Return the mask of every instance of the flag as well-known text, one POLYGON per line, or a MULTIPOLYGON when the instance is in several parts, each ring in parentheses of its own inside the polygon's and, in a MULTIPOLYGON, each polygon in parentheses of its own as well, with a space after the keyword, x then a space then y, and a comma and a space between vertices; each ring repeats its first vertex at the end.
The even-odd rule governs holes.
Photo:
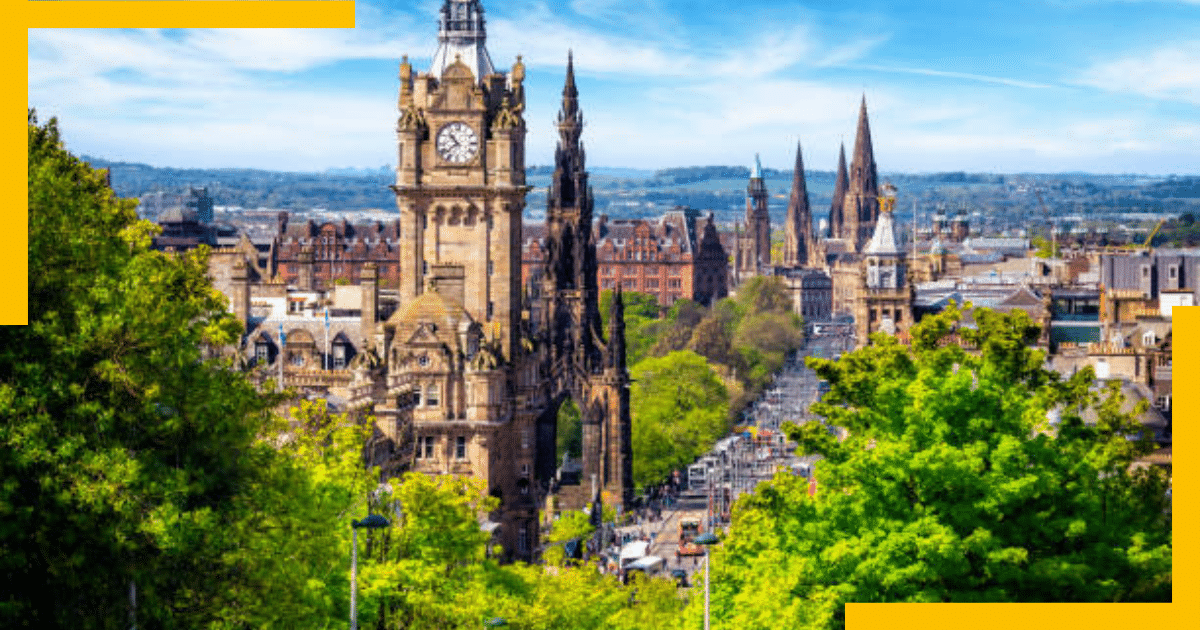
POLYGON ((326 329, 328 330, 330 326, 329 314, 329 310, 326 305, 324 313, 324 321, 326 329))
POLYGON ((280 323, 279 328, 279 338, 281 346, 285 345, 285 336, 282 323, 280 323))

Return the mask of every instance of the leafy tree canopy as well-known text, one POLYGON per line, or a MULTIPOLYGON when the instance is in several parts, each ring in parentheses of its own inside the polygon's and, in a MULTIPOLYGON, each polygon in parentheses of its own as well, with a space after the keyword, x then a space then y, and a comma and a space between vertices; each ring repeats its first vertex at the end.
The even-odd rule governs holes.
POLYGON ((136 219, 133 202, 115 198, 104 176, 65 151, 54 119, 40 127, 30 110, 28 140, 29 326, 0 328, 0 479, 0 521, 0 621, 6 627, 43 626, 106 627, 129 620, 129 588, 139 591, 137 619, 154 626, 197 625, 210 618, 193 606, 225 589, 222 555, 230 550, 222 531, 238 521, 237 498, 261 480, 259 435, 265 430, 276 399, 261 395, 225 361, 205 360, 203 350, 239 341, 240 323, 226 312, 224 298, 208 282, 205 249, 180 257, 149 250, 154 225, 136 219))
POLYGON ((873 346, 848 353, 838 362, 808 359, 832 389, 813 410, 850 434, 840 443, 818 421, 786 429, 804 452, 824 455, 816 469, 817 497, 809 497, 807 480, 783 474, 737 504, 729 538, 714 555, 714 609, 723 626, 821 628, 843 626, 846 602, 1095 601, 1170 601, 1171 588, 1171 536, 1163 474, 1155 470, 1131 469, 1132 459, 1154 447, 1149 442, 1126 439, 1140 432, 1133 413, 1122 413, 1118 387, 1095 391, 1091 369, 1065 379, 1043 368, 1043 354, 1028 347, 1039 331, 1023 312, 1004 315, 981 309, 975 312, 976 329, 956 329, 973 353, 943 341, 957 326, 960 313, 954 307, 913 327, 913 348, 904 348, 885 335, 876 335, 873 346), (1052 408, 1061 412, 1057 426, 1046 420, 1052 408), (1085 410, 1093 410, 1095 422, 1084 422, 1085 410))

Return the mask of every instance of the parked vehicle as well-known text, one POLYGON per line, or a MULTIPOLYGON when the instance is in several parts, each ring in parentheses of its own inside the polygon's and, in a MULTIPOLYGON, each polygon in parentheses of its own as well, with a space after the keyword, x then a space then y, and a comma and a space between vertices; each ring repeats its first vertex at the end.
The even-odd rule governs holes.
POLYGON ((699 519, 681 519, 679 526, 679 541, 676 553, 677 558, 681 556, 689 556, 704 555, 704 548, 694 542, 695 538, 699 535, 701 525, 699 519))

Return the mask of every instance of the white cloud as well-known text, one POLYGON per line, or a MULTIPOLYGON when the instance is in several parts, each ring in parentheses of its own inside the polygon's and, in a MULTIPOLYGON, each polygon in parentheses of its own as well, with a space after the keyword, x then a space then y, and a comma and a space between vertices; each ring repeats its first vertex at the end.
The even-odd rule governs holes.
POLYGON ((970 73, 921 68, 914 68, 861 64, 855 64, 853 68, 892 73, 911 74, 942 77, 1027 88, 1048 88, 1053 86, 1046 84, 1007 78, 970 73))
POLYGON ((1160 99, 1178 100, 1200 105, 1200 46, 1200 40, 1166 45, 1155 50, 1140 54, 1132 54, 1115 60, 1100 62, 1083 72, 1078 79, 1079 83, 1108 91, 1133 93, 1160 99))

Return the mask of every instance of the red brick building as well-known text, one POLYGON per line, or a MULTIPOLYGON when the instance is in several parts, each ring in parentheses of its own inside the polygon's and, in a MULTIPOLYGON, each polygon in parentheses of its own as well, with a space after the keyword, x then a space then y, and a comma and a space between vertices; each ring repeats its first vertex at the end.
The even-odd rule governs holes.
MULTIPOLYGON (((613 290, 618 284, 626 291, 634 291, 656 295, 661 306, 668 307, 681 298, 707 305, 728 295, 728 253, 722 245, 711 214, 702 220, 698 210, 680 207, 656 219, 610 219, 603 214, 593 226, 597 265, 597 285, 600 290, 613 290)), ((522 272, 524 286, 539 282, 545 258, 545 226, 538 224, 525 224, 523 228, 522 272)))
POLYGON ((399 221, 352 224, 345 220, 317 223, 311 219, 303 223, 289 223, 287 212, 280 212, 279 217, 279 231, 272 246, 273 254, 271 258, 275 268, 268 273, 275 273, 289 285, 308 290, 329 288, 339 279, 348 284, 357 284, 364 264, 371 262, 376 265, 380 288, 394 288, 398 286, 400 274, 399 267, 400 226, 399 221))

